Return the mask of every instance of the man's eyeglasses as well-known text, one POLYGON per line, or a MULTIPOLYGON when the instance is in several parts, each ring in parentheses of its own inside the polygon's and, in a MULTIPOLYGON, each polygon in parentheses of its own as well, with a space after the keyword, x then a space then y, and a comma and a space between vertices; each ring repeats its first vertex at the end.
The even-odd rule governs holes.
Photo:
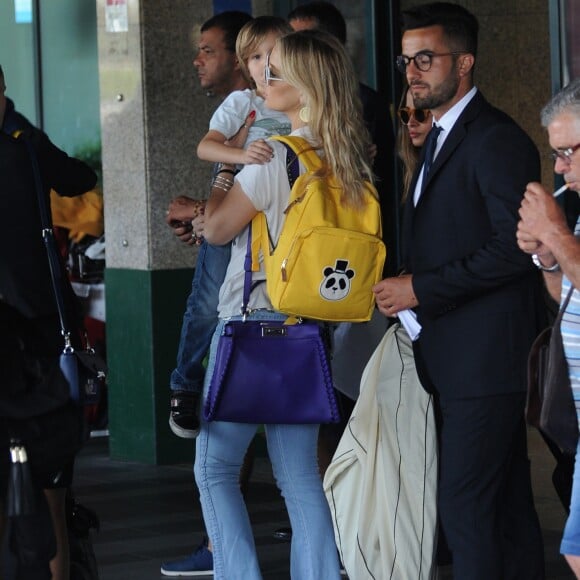
POLYGON ((554 162, 554 163, 559 159, 568 165, 571 164, 572 159, 572 155, 580 148, 580 143, 568 148, 562 149, 555 149, 551 151, 551 156, 554 162))
POLYGON ((404 74, 408 65, 409 65, 412 60, 418 70, 424 72, 428 71, 431 67, 433 58, 447 56, 455 56, 465 54, 465 51, 454 51, 456 52, 441 53, 419 52, 415 56, 411 57, 404 55, 396 56, 396 66, 400 73, 404 74))
POLYGON ((273 75, 270 66, 270 55, 268 54, 266 61, 266 65, 264 71, 264 77, 266 86, 269 86, 271 81, 283 81, 286 79, 273 75))
POLYGON ((426 109, 415 109, 407 107, 402 107, 396 112, 399 118, 404 125, 408 125, 412 117, 419 123, 421 124, 425 123, 428 119, 430 115, 430 110, 426 109))

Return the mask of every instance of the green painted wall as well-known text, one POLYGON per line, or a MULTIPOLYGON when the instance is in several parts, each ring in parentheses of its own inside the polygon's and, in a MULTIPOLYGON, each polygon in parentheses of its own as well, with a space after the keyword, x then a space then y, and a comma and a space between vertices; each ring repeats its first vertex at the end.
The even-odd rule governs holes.
POLYGON ((174 367, 184 306, 191 286, 193 271, 189 269, 165 271, 146 271, 115 269, 106 269, 107 356, 109 368, 109 410, 110 454, 112 458, 154 464, 164 464, 194 460, 194 441, 181 439, 172 434, 168 426, 169 406, 169 374, 174 367))

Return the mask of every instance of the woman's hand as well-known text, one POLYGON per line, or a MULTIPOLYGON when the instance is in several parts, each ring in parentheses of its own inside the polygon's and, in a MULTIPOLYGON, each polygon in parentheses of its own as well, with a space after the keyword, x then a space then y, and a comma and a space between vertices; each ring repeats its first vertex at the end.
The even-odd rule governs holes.
POLYGON ((192 227, 192 242, 199 246, 203 242, 204 236, 204 232, 205 218, 203 214, 202 214, 197 217, 193 219, 191 223, 192 227))

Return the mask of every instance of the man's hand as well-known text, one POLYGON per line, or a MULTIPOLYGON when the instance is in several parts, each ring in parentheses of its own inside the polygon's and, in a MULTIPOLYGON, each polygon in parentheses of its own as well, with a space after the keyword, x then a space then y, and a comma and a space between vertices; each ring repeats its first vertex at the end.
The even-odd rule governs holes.
POLYGON ((398 277, 387 278, 381 281, 373 287, 373 290, 379 310, 386 316, 394 316, 402 310, 414 307, 418 305, 418 301, 414 293, 412 282, 412 275, 406 274, 398 277))
POLYGON ((539 183, 531 181, 527 186, 519 211, 520 219, 517 229, 516 237, 519 248, 527 254, 537 254, 542 264, 547 267, 552 266, 556 261, 550 249, 544 241, 551 235, 560 231, 567 232, 568 230, 564 214, 551 194, 539 183))
POLYGON ((184 196, 178 196, 172 200, 166 213, 166 221, 173 230, 174 235, 183 242, 189 245, 200 244, 202 240, 196 238, 192 231, 192 220, 203 214, 205 206, 205 200, 197 200, 184 196))
POLYGON ((556 232, 561 229, 566 233, 568 230, 565 217, 561 209, 552 195, 539 183, 533 182, 528 184, 521 205, 519 212, 521 220, 518 226, 518 231, 524 232, 528 238, 534 238, 540 242, 544 243, 547 236, 556 232))
POLYGON ((518 223, 516 234, 517 242, 519 247, 524 253, 531 254, 546 255, 551 253, 549 249, 539 240, 533 235, 526 231, 524 222, 521 219, 518 223))
POLYGON ((166 215, 166 222, 172 227, 183 227, 185 222, 189 222, 199 215, 203 213, 205 206, 205 201, 193 199, 186 196, 178 196, 170 202, 166 215))

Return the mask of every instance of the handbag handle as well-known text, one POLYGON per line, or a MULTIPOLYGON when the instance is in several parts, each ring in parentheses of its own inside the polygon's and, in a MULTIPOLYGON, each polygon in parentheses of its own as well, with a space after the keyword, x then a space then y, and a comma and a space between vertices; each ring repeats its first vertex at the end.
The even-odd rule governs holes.
POLYGON ((62 270, 54 235, 52 220, 49 212, 46 198, 43 192, 41 176, 37 157, 31 142, 27 135, 22 132, 21 136, 28 150, 32 166, 36 193, 39 207, 42 229, 42 236, 47 253, 52 285, 60 321, 62 335, 65 343, 63 351, 70 352, 74 350, 72 346, 69 328, 67 322, 62 289, 62 270))
MULTIPOLYGON (((244 264, 244 269, 245 273, 244 280, 243 300, 241 310, 244 320, 248 313, 247 307, 249 303, 249 298, 252 290, 259 284, 263 283, 263 281, 259 281, 252 285, 252 220, 248 227, 248 237, 246 254, 244 264)), ((286 165, 290 188, 291 190, 299 174, 299 161, 298 156, 287 143, 282 142, 287 150, 287 161, 286 165)))
POLYGON ((248 314, 248 305, 251 292, 255 286, 252 286, 252 222, 250 222, 248 226, 248 236, 245 260, 244 261, 244 270, 245 272, 244 277, 243 300, 242 302, 241 313, 245 321, 248 314))

